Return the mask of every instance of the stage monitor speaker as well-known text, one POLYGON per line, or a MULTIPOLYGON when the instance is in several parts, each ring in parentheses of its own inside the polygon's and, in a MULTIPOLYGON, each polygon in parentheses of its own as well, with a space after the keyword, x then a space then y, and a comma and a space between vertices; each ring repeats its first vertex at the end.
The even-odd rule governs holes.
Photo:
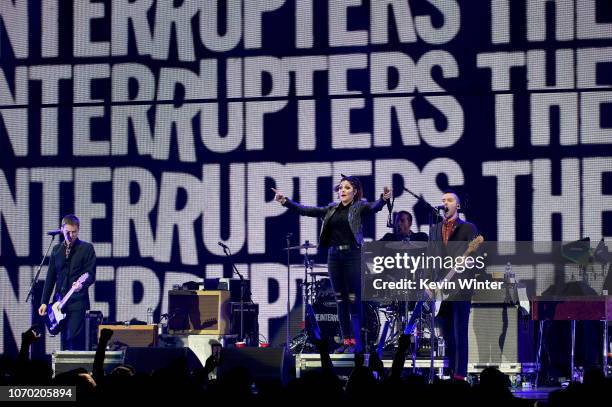
POLYGON ((229 291, 217 290, 171 290, 169 293, 169 319, 168 326, 170 333, 183 334, 193 334, 224 335, 229 334, 230 324, 230 312, 229 305, 230 295, 229 291))
POLYGON ((516 307, 502 304, 490 304, 486 305, 473 305, 469 321, 468 344, 469 351, 468 356, 468 362, 470 366, 484 366, 491 365, 500 366, 504 364, 515 364, 519 362, 519 341, 518 337, 519 321, 519 312, 516 307))
POLYGON ((295 375, 295 364, 293 356, 286 353, 285 348, 254 348, 246 347, 244 348, 223 348, 221 354, 220 365, 217 369, 217 377, 222 380, 224 376, 233 369, 237 367, 244 367, 248 369, 252 377, 256 382, 260 381, 281 380, 284 384, 288 383, 289 379, 295 375))
POLYGON ((109 345, 111 349, 118 349, 128 347, 157 347, 158 329, 157 325, 98 325, 98 338, 101 330, 105 328, 113 330, 113 334, 110 340, 109 345))
POLYGON ((137 373, 150 374, 159 369, 167 367, 178 360, 184 357, 188 369, 191 371, 204 368, 199 359, 191 349, 187 348, 142 348, 128 347, 125 352, 124 363, 135 368, 137 373))
MULTIPOLYGON (((79 368, 83 368, 92 373, 96 351, 57 351, 52 354, 52 366, 53 376, 60 374, 79 368)), ((105 374, 110 374, 113 369, 123 363, 124 357, 123 351, 106 351, 103 366, 105 374)))

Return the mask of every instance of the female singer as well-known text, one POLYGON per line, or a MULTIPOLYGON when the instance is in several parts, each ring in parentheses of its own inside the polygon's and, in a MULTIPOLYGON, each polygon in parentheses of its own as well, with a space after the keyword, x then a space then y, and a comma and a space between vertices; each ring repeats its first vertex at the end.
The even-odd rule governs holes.
POLYGON ((328 249, 328 269, 335 295, 338 309, 338 315, 343 343, 334 353, 348 353, 363 352, 361 337, 361 326, 363 319, 361 301, 361 287, 360 278, 361 254, 360 249, 363 243, 363 236, 362 217, 380 211, 391 197, 391 190, 386 186, 380 199, 371 203, 363 199, 363 190, 360 180, 353 176, 343 176, 340 182, 333 190, 338 193, 339 203, 334 202, 324 207, 314 207, 304 206, 287 198, 284 194, 273 188, 276 200, 286 207, 304 216, 317 217, 323 217, 323 223, 319 239, 319 245, 328 249))

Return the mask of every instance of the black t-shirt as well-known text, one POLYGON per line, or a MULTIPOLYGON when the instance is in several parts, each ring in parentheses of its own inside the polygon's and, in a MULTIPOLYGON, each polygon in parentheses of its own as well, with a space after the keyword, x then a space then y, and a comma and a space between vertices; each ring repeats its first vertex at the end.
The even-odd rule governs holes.
POLYGON ((348 221, 348 216, 350 205, 346 205, 340 204, 337 208, 334 214, 329 221, 330 237, 329 242, 329 246, 350 245, 354 244, 355 240, 348 221))

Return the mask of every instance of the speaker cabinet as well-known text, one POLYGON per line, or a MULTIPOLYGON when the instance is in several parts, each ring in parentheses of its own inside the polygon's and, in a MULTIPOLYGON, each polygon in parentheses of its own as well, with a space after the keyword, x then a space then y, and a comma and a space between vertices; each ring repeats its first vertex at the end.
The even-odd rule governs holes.
POLYGON ((519 341, 518 337, 519 323, 519 312, 516 307, 502 304, 491 304, 484 306, 472 306, 469 322, 468 341, 469 352, 468 357, 469 370, 478 371, 487 366, 499 366, 519 363, 519 341))
POLYGON ((168 326, 170 334, 191 334, 224 335, 229 334, 230 328, 230 292, 222 290, 171 290, 169 293, 169 319, 168 326))
MULTIPOLYGON (((259 346, 259 327, 258 323, 259 305, 252 303, 245 303, 242 305, 243 313, 242 330, 243 338, 247 338, 248 345, 259 346)), ((231 328, 230 330, 232 335, 237 335, 240 339, 241 329, 241 302, 231 302, 231 328)))

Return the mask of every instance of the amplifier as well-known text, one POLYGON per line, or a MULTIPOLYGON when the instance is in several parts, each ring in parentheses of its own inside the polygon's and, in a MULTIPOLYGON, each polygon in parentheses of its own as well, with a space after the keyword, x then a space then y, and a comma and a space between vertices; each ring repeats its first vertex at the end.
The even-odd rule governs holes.
POLYGON ((157 325, 99 325, 98 336, 100 331, 105 328, 113 330, 113 335, 110 340, 109 345, 110 349, 119 349, 127 347, 153 347, 157 346, 157 339, 158 329, 157 325))
POLYGON ((168 311, 169 317, 168 326, 170 334, 192 334, 225 335, 229 333, 230 329, 230 292, 223 290, 171 290, 169 293, 168 311))
POLYGON ((97 350, 98 326, 102 323, 103 315, 101 311, 87 310, 85 317, 85 350, 97 350))

